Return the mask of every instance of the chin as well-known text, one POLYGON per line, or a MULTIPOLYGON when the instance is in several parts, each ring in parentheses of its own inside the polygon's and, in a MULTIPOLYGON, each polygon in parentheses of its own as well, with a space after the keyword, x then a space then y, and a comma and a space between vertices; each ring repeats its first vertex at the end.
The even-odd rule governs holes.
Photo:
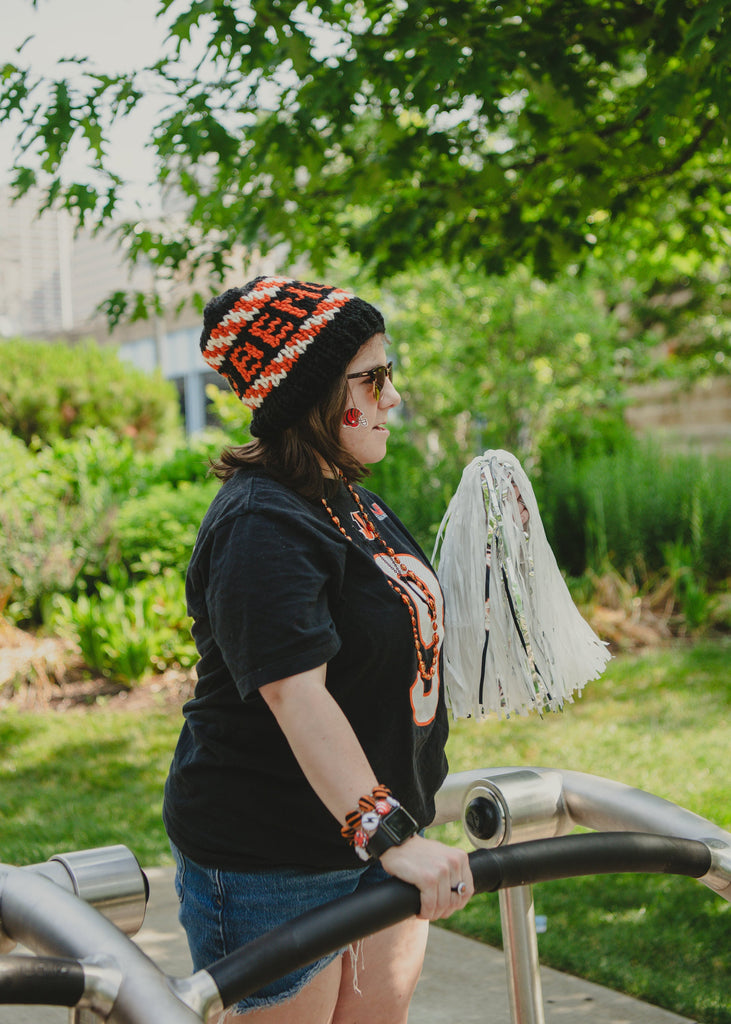
POLYGON ((371 454, 367 459, 363 459, 364 464, 375 464, 383 460, 387 453, 386 445, 384 444, 379 452, 371 454))
POLYGON ((387 454, 385 442, 377 445, 370 444, 370 445, 361 447, 360 450, 351 450, 351 454, 360 462, 364 465, 370 465, 375 464, 383 460, 387 454))

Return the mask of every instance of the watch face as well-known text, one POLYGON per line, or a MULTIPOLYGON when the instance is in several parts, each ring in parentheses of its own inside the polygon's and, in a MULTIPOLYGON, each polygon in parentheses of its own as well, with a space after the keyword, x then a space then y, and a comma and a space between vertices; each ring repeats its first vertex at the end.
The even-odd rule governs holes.
POLYGON ((397 807, 381 820, 380 828, 395 841, 396 846, 415 834, 418 829, 416 822, 404 808, 397 807))

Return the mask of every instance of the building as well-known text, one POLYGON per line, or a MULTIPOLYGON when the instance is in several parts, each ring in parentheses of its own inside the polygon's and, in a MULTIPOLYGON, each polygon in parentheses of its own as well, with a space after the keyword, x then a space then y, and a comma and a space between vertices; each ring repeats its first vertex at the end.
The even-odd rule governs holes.
POLYGON ((71 294, 71 277, 73 238, 73 225, 70 216, 63 211, 48 211, 39 215, 37 198, 26 196, 15 203, 11 203, 9 189, 0 192, 0 333, 6 336, 20 335, 39 336, 72 329, 73 313, 71 294))
POLYGON ((114 290, 132 288, 149 288, 152 280, 150 268, 130 270, 112 233, 94 234, 87 230, 75 231, 72 216, 65 210, 51 209, 38 213, 42 197, 37 193, 30 193, 13 202, 9 188, 0 190, 0 333, 5 336, 17 335, 50 338, 82 333, 96 324, 98 305, 114 290))
MULTIPOLYGON (((150 294, 159 288, 152 266, 139 264, 131 268, 112 232, 94 234, 83 229, 75 232, 71 216, 64 210, 49 210, 39 214, 40 195, 31 193, 14 202, 8 188, 0 190, 0 336, 76 341, 90 336, 100 343, 117 346, 120 357, 149 372, 157 368, 177 386, 188 433, 198 431, 206 425, 206 384, 225 386, 220 376, 210 371, 200 356, 199 343, 201 320, 200 313, 187 306, 179 313, 122 325, 111 331, 99 305, 114 292, 136 290, 150 294)), ((246 258, 241 254, 242 273, 233 284, 277 268, 275 259, 246 258)), ((186 288, 177 285, 171 307, 175 306, 186 288)))

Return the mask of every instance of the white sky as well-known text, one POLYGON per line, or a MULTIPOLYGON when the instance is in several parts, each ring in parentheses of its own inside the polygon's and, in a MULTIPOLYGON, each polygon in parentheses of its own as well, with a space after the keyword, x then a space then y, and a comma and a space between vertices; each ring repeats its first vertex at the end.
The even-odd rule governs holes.
MULTIPOLYGON (((41 75, 52 72, 59 58, 84 55, 92 58, 96 70, 108 72, 125 71, 148 64, 161 56, 164 36, 163 25, 155 16, 156 0, 39 0, 35 10, 29 0, 2 0, 3 21, 0 42, 0 64, 16 61, 41 75), (30 35, 35 36, 24 48, 19 57, 15 49, 30 35)), ((152 157, 145 153, 144 144, 152 119, 152 103, 143 104, 115 130, 111 151, 115 169, 140 195, 152 177, 152 157)), ((0 127, 0 182, 7 182, 12 166, 13 132, 7 124, 0 127)))
MULTIPOLYGON (((159 0, 39 0, 35 9, 30 0, 2 0, 2 28, 0 32, 0 64, 15 62, 39 75, 50 75, 57 69, 64 77, 72 77, 75 71, 69 65, 58 67, 58 59, 83 56, 91 58, 93 70, 110 73, 129 71, 147 66, 164 55, 165 22, 155 17, 159 0), (30 35, 19 56, 16 50, 30 35)), ((149 187, 155 180, 153 154, 144 148, 146 140, 159 112, 160 101, 150 95, 112 129, 108 164, 126 184, 125 195, 149 211, 158 208, 158 189, 149 187)), ((0 128, 0 185, 7 183, 12 173, 14 135, 19 127, 2 124, 0 128)), ((330 57, 348 47, 337 32, 319 30, 313 24, 312 29, 322 59, 330 57)), ((84 173, 89 157, 81 145, 64 159, 65 180, 88 180, 84 173)), ((184 0, 179 0, 176 9, 185 9, 189 4, 184 0)), ((185 57, 193 66, 195 59, 192 53, 185 57)), ((132 213, 128 205, 119 212, 132 213)), ((173 20, 169 12, 165 21, 173 20)))

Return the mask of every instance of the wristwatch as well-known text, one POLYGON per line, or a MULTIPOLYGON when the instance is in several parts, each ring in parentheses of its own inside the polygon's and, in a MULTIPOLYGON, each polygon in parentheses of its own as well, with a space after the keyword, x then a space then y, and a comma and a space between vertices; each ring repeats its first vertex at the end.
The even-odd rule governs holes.
POLYGON ((419 827, 416 821, 402 806, 398 806, 381 818, 378 827, 374 833, 369 836, 366 848, 368 854, 374 858, 378 858, 391 847, 400 845, 418 832, 419 827))

